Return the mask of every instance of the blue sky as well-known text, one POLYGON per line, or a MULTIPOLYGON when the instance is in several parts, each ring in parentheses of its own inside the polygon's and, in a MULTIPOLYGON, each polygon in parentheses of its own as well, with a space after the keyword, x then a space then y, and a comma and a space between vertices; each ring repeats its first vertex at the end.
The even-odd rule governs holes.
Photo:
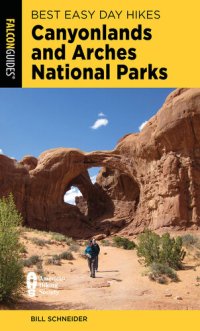
POLYGON ((85 151, 113 149, 120 137, 131 132, 138 132, 138 127, 145 121, 155 114, 162 105, 166 97, 173 89, 0 89, 0 149, 8 156, 13 157, 19 160, 25 155, 33 155, 38 157, 40 153, 50 148, 61 147, 75 147, 85 151), (97 119, 103 125, 98 127, 98 121, 95 127, 97 119))
MULTIPOLYGON (((162 105, 168 94, 174 89, 0 89, 0 152, 10 157, 13 157, 19 160, 25 155, 32 155, 37 157, 44 151, 51 148, 60 147, 75 147, 87 152, 95 150, 109 150, 114 148, 118 140, 127 133, 138 132, 141 125, 155 114, 162 105)), ((80 194, 77 188, 73 188, 64 195, 64 201, 70 203, 74 204, 75 196, 80 194)), ((89 172, 94 182, 99 168, 93 168, 89 172)))

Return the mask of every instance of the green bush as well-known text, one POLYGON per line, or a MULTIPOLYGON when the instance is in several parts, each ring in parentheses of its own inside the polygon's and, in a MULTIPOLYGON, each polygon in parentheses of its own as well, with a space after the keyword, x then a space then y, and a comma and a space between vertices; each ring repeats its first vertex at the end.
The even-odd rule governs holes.
POLYGON ((66 251, 60 254, 59 255, 60 259, 69 260, 73 260, 74 259, 73 255, 70 251, 66 251))
POLYGON ((28 258, 23 260, 22 263, 23 261, 23 266, 26 267, 30 267, 37 264, 39 261, 40 263, 40 257, 38 255, 34 255, 28 258))
POLYGON ((155 263, 155 262, 150 265, 149 276, 150 279, 156 281, 160 283, 166 284, 168 280, 168 278, 176 283, 179 279, 176 272, 171 268, 165 264, 157 263, 155 263))
POLYGON ((8 301, 16 298, 20 293, 24 285, 24 281, 23 266, 20 259, 20 255, 22 247, 19 240, 20 234, 20 226, 22 222, 22 218, 18 212, 15 205, 14 200, 12 195, 10 194, 8 198, 4 198, 0 199, 0 301, 8 301))
POLYGON ((132 241, 128 240, 130 239, 119 237, 114 237, 113 240, 114 244, 118 247, 121 247, 127 250, 131 250, 135 248, 136 246, 136 244, 132 241))
POLYGON ((159 235, 148 230, 138 236, 139 242, 137 246, 137 254, 138 256, 143 258, 146 265, 148 266, 155 261, 155 262, 159 262, 160 247, 160 239, 159 235))
POLYGON ((166 264, 170 267, 176 270, 178 270, 182 268, 182 262, 184 258, 186 253, 182 248, 182 239, 179 235, 177 238, 170 238, 170 235, 167 233, 161 237, 161 243, 160 258, 160 262, 166 264))
POLYGON ((158 263, 163 264, 177 270, 182 268, 182 261, 185 256, 185 252, 182 248, 182 241, 181 237, 174 238, 170 238, 170 235, 167 233, 163 234, 161 237, 155 233, 150 231, 151 230, 147 230, 139 236, 139 240, 137 248, 137 252, 138 256, 143 258, 145 265, 149 266, 154 262, 158 263))

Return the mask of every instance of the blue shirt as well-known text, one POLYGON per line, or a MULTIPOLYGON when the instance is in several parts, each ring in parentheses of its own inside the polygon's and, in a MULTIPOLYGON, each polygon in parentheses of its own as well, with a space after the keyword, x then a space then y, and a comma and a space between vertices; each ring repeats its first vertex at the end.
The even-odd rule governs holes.
POLYGON ((90 254, 91 258, 94 258, 97 254, 93 246, 92 244, 92 246, 88 245, 85 250, 85 254, 90 254))

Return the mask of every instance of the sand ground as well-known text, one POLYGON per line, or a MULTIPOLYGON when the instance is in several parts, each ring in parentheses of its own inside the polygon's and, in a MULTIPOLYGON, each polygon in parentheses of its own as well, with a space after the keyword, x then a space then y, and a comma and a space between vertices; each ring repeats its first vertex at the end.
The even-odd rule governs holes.
MULTIPOLYGON (((79 309, 106 310, 164 310, 168 309, 177 310, 189 310, 200 309, 200 283, 198 277, 200 277, 200 267, 196 262, 187 260, 184 265, 185 269, 178 271, 179 282, 171 282, 167 284, 159 284, 150 280, 144 275, 145 268, 138 262, 138 258, 135 250, 130 251, 119 248, 108 246, 109 247, 101 246, 101 252, 99 260, 99 272, 96 273, 96 278, 90 278, 87 262, 84 258, 80 256, 80 252, 74 253, 75 259, 72 261, 62 260, 62 266, 48 265, 44 265, 44 272, 46 277, 51 278, 44 282, 39 282, 36 291, 36 296, 31 298, 27 295, 27 291, 25 288, 24 297, 11 309, 79 309), (43 286, 50 286, 49 288, 43 286)), ((28 231, 26 238, 25 244, 28 245, 28 255, 39 254, 44 261, 48 256, 65 251, 68 246, 62 243, 53 243, 41 248, 29 242, 27 237, 36 236, 28 231)), ((26 273, 29 271, 34 271, 35 267, 25 268, 26 273)), ((84 250, 83 246, 80 250, 84 250)))

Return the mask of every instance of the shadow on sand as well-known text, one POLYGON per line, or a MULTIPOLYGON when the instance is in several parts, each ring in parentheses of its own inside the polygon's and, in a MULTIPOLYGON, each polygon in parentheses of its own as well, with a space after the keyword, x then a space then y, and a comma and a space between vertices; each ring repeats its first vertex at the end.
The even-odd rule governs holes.
POLYGON ((112 272, 119 272, 119 270, 99 270, 98 273, 112 272))
POLYGON ((0 306, 0 310, 73 310, 71 309, 77 310, 81 310, 90 309, 90 307, 82 303, 73 303, 69 302, 65 303, 59 303, 51 302, 47 303, 40 301, 35 301, 21 300, 21 301, 7 305, 0 306))

